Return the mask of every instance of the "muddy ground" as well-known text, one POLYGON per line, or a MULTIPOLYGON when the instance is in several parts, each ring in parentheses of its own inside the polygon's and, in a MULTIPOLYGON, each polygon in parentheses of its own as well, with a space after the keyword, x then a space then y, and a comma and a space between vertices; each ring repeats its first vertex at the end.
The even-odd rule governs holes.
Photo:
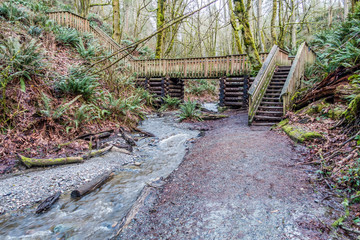
POLYGON ((271 131, 247 127, 247 113, 237 113, 227 119, 196 124, 198 128, 209 129, 203 138, 197 140, 178 169, 169 176, 162 187, 153 189, 145 199, 144 203, 129 225, 119 234, 118 239, 259 239, 329 239, 328 227, 331 223, 331 211, 323 204, 324 194, 316 190, 314 169, 309 166, 299 164, 303 158, 299 151, 288 138, 271 131))

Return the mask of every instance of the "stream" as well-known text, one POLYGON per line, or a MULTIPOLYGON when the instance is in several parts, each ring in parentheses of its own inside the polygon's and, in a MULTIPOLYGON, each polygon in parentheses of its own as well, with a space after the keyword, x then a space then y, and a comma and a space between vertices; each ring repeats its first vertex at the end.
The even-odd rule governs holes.
POLYGON ((146 138, 142 139, 137 142, 137 147, 134 151, 136 157, 135 161, 140 162, 141 166, 138 167, 130 164, 123 166, 122 170, 116 173, 115 177, 110 181, 100 188, 78 200, 71 199, 69 193, 63 195, 59 201, 46 213, 39 215, 34 214, 34 209, 21 211, 7 215, 0 216, 0 236, 5 239, 107 239, 113 235, 115 226, 127 213, 141 192, 145 185, 160 177, 166 178, 170 173, 178 167, 185 155, 190 140, 197 137, 200 132, 188 129, 188 125, 176 123, 172 114, 161 118, 153 116, 142 122, 139 128, 154 134, 155 138, 146 138))

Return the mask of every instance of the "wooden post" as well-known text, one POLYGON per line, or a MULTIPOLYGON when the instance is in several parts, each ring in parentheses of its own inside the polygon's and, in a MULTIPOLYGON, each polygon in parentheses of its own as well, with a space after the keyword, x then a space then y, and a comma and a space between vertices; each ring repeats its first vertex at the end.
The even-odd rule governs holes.
POLYGON ((219 106, 223 107, 225 103, 225 82, 224 78, 226 77, 221 77, 219 82, 220 82, 219 100, 219 106))
POLYGON ((244 75, 243 86, 243 107, 247 107, 248 105, 248 93, 249 81, 249 77, 248 75, 244 75))

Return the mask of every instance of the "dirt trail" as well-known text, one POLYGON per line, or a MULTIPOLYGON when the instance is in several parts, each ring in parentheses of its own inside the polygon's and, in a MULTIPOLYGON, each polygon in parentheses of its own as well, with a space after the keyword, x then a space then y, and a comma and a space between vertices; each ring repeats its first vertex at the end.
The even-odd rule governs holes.
POLYGON ((288 138, 269 131, 258 131, 250 129, 246 124, 247 118, 246 114, 241 113, 220 121, 209 123, 212 130, 208 131, 202 139, 198 139, 179 168, 166 179, 166 184, 149 196, 129 226, 120 234, 119 239, 247 239, 251 240, 270 239, 328 239, 327 235, 321 232, 324 228, 320 219, 325 215, 326 209, 314 200, 320 198, 319 194, 315 194, 305 167, 294 166, 299 156, 295 152, 293 145, 288 138))

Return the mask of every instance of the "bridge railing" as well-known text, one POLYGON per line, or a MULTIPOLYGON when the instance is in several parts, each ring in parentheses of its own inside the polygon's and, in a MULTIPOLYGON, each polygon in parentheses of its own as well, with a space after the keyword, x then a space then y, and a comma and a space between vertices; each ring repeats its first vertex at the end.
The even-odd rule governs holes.
MULTIPOLYGON (((231 55, 227 56, 212 57, 196 58, 172 59, 137 60, 131 62, 132 70, 138 77, 157 76, 164 76, 188 78, 215 78, 230 75, 239 75, 250 70, 250 64, 247 60, 246 55, 231 55)), ((266 58, 268 53, 262 53, 260 56, 263 62, 266 58)))
POLYGON ((306 42, 305 42, 300 45, 294 60, 288 76, 285 83, 280 96, 280 101, 282 98, 284 115, 291 106, 292 102, 292 96, 294 96, 295 92, 299 89, 301 84, 301 80, 304 78, 305 68, 307 64, 314 63, 316 59, 316 55, 314 51, 310 49, 310 48, 306 42))
POLYGON ((274 45, 262 66, 251 87, 248 92, 249 96, 249 112, 248 116, 250 125, 255 116, 257 110, 259 106, 271 80, 274 73, 275 67, 279 65, 291 65, 291 61, 289 58, 288 53, 280 48, 276 45, 274 45))
MULTIPOLYGON (((49 18, 53 20, 60 25, 66 27, 73 28, 81 32, 89 32, 93 34, 96 38, 100 40, 101 45, 106 49, 113 53, 120 50, 123 47, 120 45, 102 30, 96 26, 91 26, 89 21, 85 18, 71 12, 67 11, 56 11, 52 12, 48 12, 47 14, 49 18)), ((119 54, 114 57, 119 58, 123 56, 123 54, 119 54)))

